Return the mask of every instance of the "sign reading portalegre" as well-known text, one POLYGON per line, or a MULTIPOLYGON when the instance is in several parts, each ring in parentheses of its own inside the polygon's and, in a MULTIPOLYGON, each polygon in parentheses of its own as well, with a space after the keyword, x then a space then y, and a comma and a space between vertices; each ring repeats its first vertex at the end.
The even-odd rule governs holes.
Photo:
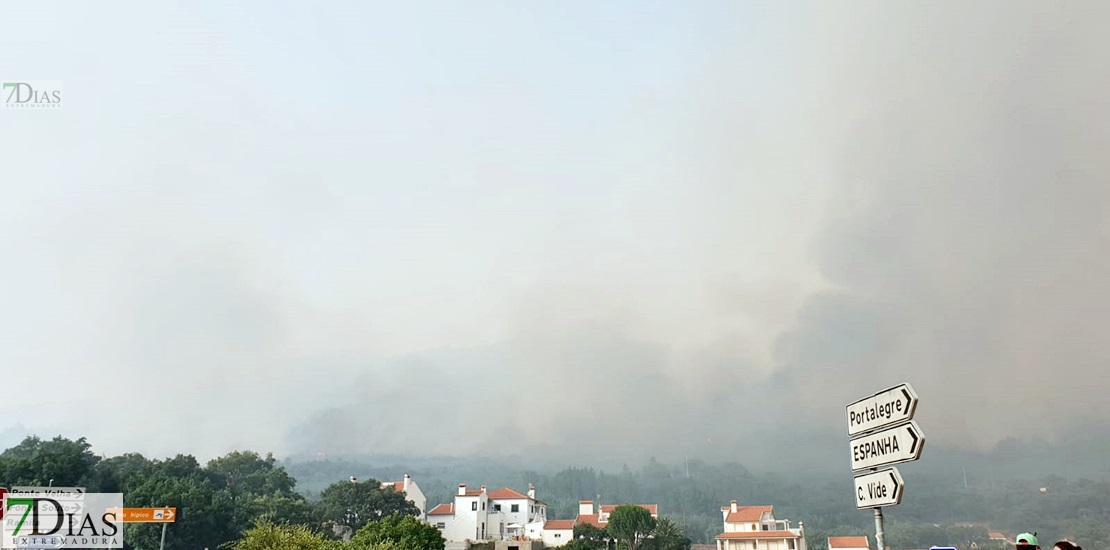
POLYGON ((121 493, 86 493, 82 491, 56 491, 51 488, 20 488, 25 490, 18 493, 10 492, 3 495, 2 539, 0 545, 3 549, 108 548, 123 548, 122 522, 117 511, 122 508, 123 498, 121 493))
POLYGON ((919 399, 917 395, 909 384, 903 383, 850 404, 846 406, 848 433, 850 437, 894 424, 913 419, 919 399))

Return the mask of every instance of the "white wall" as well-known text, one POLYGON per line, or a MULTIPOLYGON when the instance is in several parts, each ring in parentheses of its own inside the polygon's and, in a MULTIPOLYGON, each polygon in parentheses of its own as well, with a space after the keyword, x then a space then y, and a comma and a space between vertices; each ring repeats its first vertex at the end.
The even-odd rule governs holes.
POLYGON ((427 500, 424 494, 415 481, 410 478, 409 480, 408 487, 405 491, 406 499, 414 504, 420 511, 420 519, 426 519, 427 509, 427 500))
POLYGON ((564 545, 573 538, 573 530, 541 530, 542 535, 541 539, 545 547, 555 547, 564 545))

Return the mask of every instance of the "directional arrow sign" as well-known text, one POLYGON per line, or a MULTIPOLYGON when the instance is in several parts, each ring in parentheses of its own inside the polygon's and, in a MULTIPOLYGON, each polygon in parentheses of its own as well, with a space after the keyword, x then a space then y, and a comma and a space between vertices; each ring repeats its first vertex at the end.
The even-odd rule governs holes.
POLYGON ((898 505, 902 499, 904 483, 896 467, 858 476, 854 478, 855 492, 857 508, 869 508, 898 505))
POLYGON ((170 523, 175 522, 176 514, 176 508, 122 508, 121 521, 128 523, 170 523))
POLYGON ((12 487, 10 492, 13 496, 30 497, 49 497, 78 498, 83 496, 87 490, 83 487, 12 487))
POLYGON ((917 395, 909 384, 901 384, 846 406, 848 429, 848 435, 851 437, 887 426, 905 421, 912 420, 919 400, 917 395))
POLYGON ((926 437, 914 421, 910 421, 901 424, 859 437, 850 441, 851 463, 853 471, 866 469, 916 460, 920 457, 926 437))

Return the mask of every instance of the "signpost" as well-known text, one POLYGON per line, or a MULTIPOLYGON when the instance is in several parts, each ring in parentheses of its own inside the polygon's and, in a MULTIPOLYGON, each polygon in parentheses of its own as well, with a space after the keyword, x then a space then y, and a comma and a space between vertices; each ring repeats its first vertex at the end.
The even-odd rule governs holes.
POLYGON ((28 497, 49 497, 78 498, 84 495, 87 490, 83 487, 32 487, 24 486, 22 487, 11 487, 10 492, 13 496, 28 497))
POLYGON ((176 519, 176 508, 170 507, 162 507, 160 508, 128 508, 109 510, 109 512, 115 512, 119 514, 122 522, 129 523, 163 523, 160 542, 160 550, 164 549, 164 545, 166 532, 166 526, 170 523, 174 523, 176 519))
POLYGON ((850 440, 851 462, 852 470, 856 471, 905 462, 914 461, 920 457, 926 437, 914 421, 904 423, 850 440))
POLYGON ((171 523, 175 522, 176 514, 176 508, 122 508, 121 521, 131 523, 171 523))
POLYGON ((896 467, 878 471, 878 467, 919 460, 925 441, 924 434, 913 419, 919 399, 910 385, 903 383, 847 405, 846 416, 851 455, 851 467, 854 472, 864 471, 854 477, 856 508, 873 508, 876 528, 876 546, 878 550, 885 550, 882 507, 901 504, 904 483, 896 467))
POLYGON ((846 406, 849 437, 908 420, 912 420, 919 400, 917 395, 908 384, 901 384, 855 402, 846 406))
POLYGON ((856 495, 856 504, 859 509, 898 505, 902 498, 904 483, 896 467, 856 476, 854 480, 856 495))

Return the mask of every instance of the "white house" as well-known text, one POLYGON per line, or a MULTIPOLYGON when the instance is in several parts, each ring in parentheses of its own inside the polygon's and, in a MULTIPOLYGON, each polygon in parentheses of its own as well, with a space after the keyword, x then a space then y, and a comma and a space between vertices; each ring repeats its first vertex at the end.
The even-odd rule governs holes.
POLYGON ((396 492, 405 494, 407 500, 419 509, 419 516, 421 520, 426 520, 426 498, 424 494, 408 474, 404 474, 402 481, 390 482, 381 482, 382 488, 390 487, 396 492))
MULTIPOLYGON (((595 510, 593 501, 584 500, 579 502, 578 516, 573 520, 548 520, 544 526, 540 538, 546 547, 562 546, 572 539, 574 526, 588 524, 602 529, 607 525, 610 514, 619 505, 601 505, 595 510)), ((658 518, 658 504, 638 504, 637 506, 647 509, 653 518, 658 518)))
POLYGON ((489 492, 485 485, 479 490, 467 490, 466 484, 460 484, 453 503, 440 504, 428 513, 428 522, 440 529, 447 541, 522 539, 526 538, 541 539, 544 525, 547 521, 547 504, 535 498, 535 486, 530 486, 527 495, 506 487, 489 492))
POLYGON ((577 520, 549 520, 545 523, 541 535, 541 539, 545 547, 554 547, 561 546, 573 539, 573 530, 577 520))
POLYGON ((870 550, 868 536, 830 536, 827 540, 829 550, 870 550))
POLYGON ((729 506, 722 508, 725 531, 716 537, 717 550, 806 550, 804 535, 804 524, 799 522, 798 528, 791 528, 791 520, 778 520, 774 517, 773 506, 738 506, 736 500, 732 500, 729 506))

